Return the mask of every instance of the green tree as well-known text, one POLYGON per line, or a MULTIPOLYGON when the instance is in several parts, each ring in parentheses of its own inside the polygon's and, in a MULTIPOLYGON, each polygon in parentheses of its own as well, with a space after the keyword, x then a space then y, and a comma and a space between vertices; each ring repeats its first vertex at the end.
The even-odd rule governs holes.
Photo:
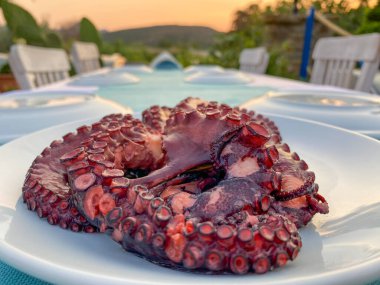
POLYGON ((380 2, 379 0, 377 4, 373 9, 367 8, 365 12, 364 19, 361 24, 358 28, 356 32, 360 34, 370 33, 374 33, 375 32, 380 33, 380 2))
POLYGON ((0 27, 0 52, 8 52, 10 47, 12 44, 12 35, 8 28, 9 27, 4 26, 2 27, 0 27))
POLYGON ((8 1, 4 0, 0 0, 0 5, 2 9, 4 17, 7 23, 7 25, 12 35, 13 42, 24 42, 31 45, 41 46, 48 47, 62 47, 62 41, 58 35, 54 32, 46 28, 41 27, 30 13, 21 7, 8 1))
POLYGON ((217 64, 227 67, 235 68, 239 66, 238 58, 241 51, 245 48, 255 47, 263 44, 265 37, 265 27, 261 9, 257 4, 252 4, 247 9, 236 11, 232 26, 232 31, 226 34, 221 34, 216 37, 215 42, 210 51, 211 62, 217 64))
POLYGON ((102 40, 100 35, 96 27, 95 26, 88 18, 85 17, 81 19, 80 26, 80 40, 86 42, 90 42, 95 43, 100 51, 102 50, 102 40))

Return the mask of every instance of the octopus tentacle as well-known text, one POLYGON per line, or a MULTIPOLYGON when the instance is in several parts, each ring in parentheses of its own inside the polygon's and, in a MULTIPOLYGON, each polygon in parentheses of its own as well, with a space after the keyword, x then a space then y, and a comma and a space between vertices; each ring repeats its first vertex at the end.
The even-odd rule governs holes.
MULTIPOLYGON (((85 214, 92 220, 96 219, 105 223, 113 229, 112 238, 121 244, 126 250, 134 252, 149 260, 165 266, 188 270, 198 270, 214 272, 228 271, 238 274, 243 274, 249 272, 263 273, 274 268, 283 266, 290 260, 296 258, 301 246, 300 238, 295 225, 285 217, 275 214, 268 216, 262 209, 253 211, 263 213, 257 216, 243 211, 240 215, 233 214, 246 206, 240 203, 239 208, 225 208, 223 222, 212 219, 215 214, 207 207, 198 207, 200 202, 206 199, 204 195, 190 202, 187 207, 178 210, 178 203, 170 204, 170 198, 163 199, 149 194, 149 190, 142 186, 127 189, 130 197, 128 201, 116 206, 108 187, 96 185, 84 191, 75 190, 85 197, 84 201, 92 201, 94 207, 84 208, 85 214), (108 201, 107 205, 112 204, 113 208, 102 210, 102 200, 108 201), (203 208, 205 216, 198 213, 203 208)), ((216 187, 225 188, 216 201, 213 196, 207 201, 210 203, 220 202, 225 203, 228 199, 227 190, 236 191, 231 185, 236 185, 236 180, 216 187), (225 199, 219 198, 223 195, 225 199)), ((219 207, 217 215, 220 219, 220 211, 224 210, 219 207)), ((245 196, 249 205, 248 192, 245 196)), ((101 229, 105 226, 98 224, 101 229)), ((184 200, 188 199, 185 194, 184 200)), ((184 192, 173 195, 183 194, 184 192)))
MULTIPOLYGON (((50 224, 56 224, 63 228, 68 228, 74 231, 80 231, 93 232, 99 230, 89 223, 76 207, 73 200, 71 190, 67 180, 67 176, 78 176, 83 175, 81 185, 83 187, 94 182, 93 176, 84 174, 93 168, 95 173, 100 173, 108 167, 120 166, 118 160, 119 153, 117 149, 109 149, 114 145, 116 140, 120 140, 122 136, 126 135, 130 138, 137 141, 141 136, 156 135, 156 133, 144 128, 140 121, 136 120, 130 115, 115 114, 107 116, 91 126, 85 126, 78 128, 76 134, 72 133, 65 135, 62 140, 53 141, 34 161, 27 174, 23 188, 23 199, 30 210, 35 211, 42 218, 46 218, 50 224)), ((138 160, 140 156, 133 155, 130 160, 138 160)), ((143 158, 147 157, 146 153, 142 152, 143 158)), ((141 154, 134 149, 133 153, 141 154)), ((127 148, 133 150, 132 146, 127 148)))
MULTIPOLYGON (((93 142, 93 137, 100 131, 106 130, 115 124, 119 124, 122 119, 122 115, 112 115, 104 118, 98 123, 93 124, 91 127, 81 127, 77 129, 77 134, 68 134, 64 136, 62 140, 53 141, 50 146, 43 151, 33 162, 27 174, 23 188, 23 199, 30 210, 35 211, 42 218, 46 218, 50 224, 57 224, 63 228, 69 228, 74 231, 81 231, 92 232, 97 231, 78 211, 73 203, 71 196, 71 191, 65 180, 66 172, 66 166, 70 166, 69 171, 74 172, 82 172, 89 166, 81 163, 84 148, 93 142)), ((132 119, 129 115, 125 119, 132 119)))
POLYGON ((162 107, 155 105, 143 111, 142 115, 142 119, 143 123, 157 130, 162 133, 164 129, 165 125, 165 124, 173 110, 172 108, 166 107, 164 106, 162 107))

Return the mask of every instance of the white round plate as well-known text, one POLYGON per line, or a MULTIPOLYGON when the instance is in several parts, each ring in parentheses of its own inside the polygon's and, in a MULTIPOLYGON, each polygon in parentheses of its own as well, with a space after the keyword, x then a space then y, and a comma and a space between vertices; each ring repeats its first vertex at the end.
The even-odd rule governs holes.
POLYGON ((200 64, 202 65, 193 65, 189 66, 182 71, 187 74, 191 74, 197 72, 224 72, 224 68, 218 65, 204 65, 200 64))
POLYGON ((285 267, 263 275, 248 274, 244 276, 222 275, 206 275, 180 272, 155 265, 122 250, 119 245, 103 234, 78 234, 52 226, 38 218, 36 214, 27 210, 20 197, 25 173, 36 155, 53 140, 76 128, 79 123, 62 125, 32 134, 14 141, 0 148, 0 181, 1 185, 0 206, 0 258, 11 265, 27 273, 56 284, 199 284, 293 284, 362 284, 380 277, 380 193, 378 183, 380 156, 380 143, 376 140, 341 129, 322 124, 278 116, 270 116, 278 124, 284 139, 309 165, 316 175, 320 188, 320 192, 330 202, 330 213, 326 215, 317 215, 309 225, 301 230, 303 246, 298 258, 285 267))
POLYGON ((290 116, 321 122, 337 126, 362 133, 378 139, 380 139, 380 97, 364 93, 354 92, 347 92, 308 90, 295 90, 293 91, 272 91, 263 96, 251 99, 247 102, 240 105, 240 107, 259 112, 267 112, 281 115, 290 116))
POLYGON ((144 74, 148 73, 148 74, 153 72, 153 69, 150 67, 146 65, 142 64, 128 64, 122 67, 116 68, 115 68, 110 71, 110 73, 123 73, 127 72, 133 74, 144 74))
POLYGON ((238 71, 222 71, 224 72, 216 71, 198 71, 200 72, 193 73, 185 78, 185 82, 195 84, 215 84, 220 85, 241 84, 247 84, 252 82, 252 78, 246 74, 238 71))
POLYGON ((92 118, 95 121, 106 115, 113 113, 132 113, 132 110, 115 102, 100 97, 94 94, 82 93, 79 91, 66 91, 47 90, 41 91, 22 92, 24 94, 17 94, 5 95, 0 97, 0 145, 18 137, 49 127, 63 123, 92 118))

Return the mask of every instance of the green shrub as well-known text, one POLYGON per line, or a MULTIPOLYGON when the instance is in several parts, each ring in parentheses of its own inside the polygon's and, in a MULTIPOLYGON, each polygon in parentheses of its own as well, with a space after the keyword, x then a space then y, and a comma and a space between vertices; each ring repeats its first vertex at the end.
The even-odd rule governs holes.
POLYGON ((289 68, 290 66, 290 62, 286 56, 284 56, 291 48, 291 43, 287 41, 288 42, 284 42, 281 46, 276 46, 270 49, 269 51, 270 57, 268 66, 267 70, 267 74, 275 76, 291 78, 296 79, 298 75, 293 73, 289 68))
POLYGON ((0 74, 8 74, 12 73, 9 63, 7 63, 3 65, 0 69, 0 74))
POLYGON ((359 34, 372 33, 380 33, 380 3, 379 1, 378 5, 371 9, 369 8, 366 10, 364 19, 359 27, 356 32, 359 34))

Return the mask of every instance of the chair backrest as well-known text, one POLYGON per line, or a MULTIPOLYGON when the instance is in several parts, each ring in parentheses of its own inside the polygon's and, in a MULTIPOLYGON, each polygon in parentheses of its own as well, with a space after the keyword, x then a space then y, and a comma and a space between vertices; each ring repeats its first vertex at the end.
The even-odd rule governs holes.
POLYGON ((100 56, 98 48, 96 44, 87 42, 74 42, 71 49, 71 55, 74 67, 77 74, 80 74, 93 71, 100 69, 100 64, 99 60, 100 56))
POLYGON ((47 48, 24 45, 17 44, 11 47, 9 55, 9 63, 19 85, 23 89, 30 89, 49 84, 55 82, 63 80, 69 77, 70 64, 67 55, 63 49, 47 48))
POLYGON ((261 74, 265 73, 268 66, 269 60, 269 55, 265 47, 260 47, 256 48, 248 48, 243 50, 240 54, 239 62, 240 64, 240 70, 251 73, 261 74))
POLYGON ((366 92, 370 91, 374 77, 379 67, 380 59, 380 34, 374 33, 375 34, 341 37, 332 37, 319 39, 314 49, 312 57, 314 60, 314 65, 312 71, 311 82, 316 84, 331 85, 340 87, 353 89, 366 92), (361 67, 360 73, 356 81, 353 72, 358 63, 361 67))

